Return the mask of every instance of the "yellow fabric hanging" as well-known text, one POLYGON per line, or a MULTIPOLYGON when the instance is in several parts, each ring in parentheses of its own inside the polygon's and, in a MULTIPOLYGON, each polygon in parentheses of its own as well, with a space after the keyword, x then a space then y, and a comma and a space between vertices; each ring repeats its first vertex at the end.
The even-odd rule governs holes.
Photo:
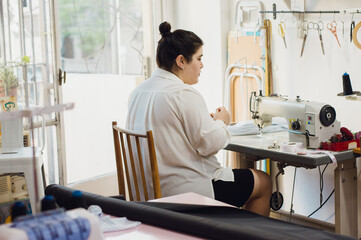
POLYGON ((266 54, 265 73, 265 88, 264 92, 265 96, 268 96, 273 93, 273 81, 272 70, 271 51, 271 43, 272 27, 271 22, 269 19, 265 19, 264 22, 264 27, 266 31, 266 54))

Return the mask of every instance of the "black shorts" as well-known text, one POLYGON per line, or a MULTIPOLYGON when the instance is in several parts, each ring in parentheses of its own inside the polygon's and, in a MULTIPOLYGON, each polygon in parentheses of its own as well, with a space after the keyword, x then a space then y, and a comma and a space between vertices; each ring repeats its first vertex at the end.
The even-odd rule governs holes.
POLYGON ((216 200, 224 202, 238 207, 242 207, 250 197, 253 191, 254 185, 254 179, 252 171, 248 169, 232 169, 234 174, 234 182, 229 182, 220 180, 212 181, 215 197, 216 200))

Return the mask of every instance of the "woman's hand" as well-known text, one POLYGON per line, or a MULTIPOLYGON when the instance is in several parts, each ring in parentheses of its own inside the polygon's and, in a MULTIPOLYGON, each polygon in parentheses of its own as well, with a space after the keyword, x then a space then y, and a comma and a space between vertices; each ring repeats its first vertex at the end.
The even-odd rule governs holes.
POLYGON ((229 125, 230 121, 230 115, 228 111, 227 111, 225 107, 222 106, 222 107, 217 108, 215 113, 212 113, 210 114, 213 119, 216 120, 221 120, 227 125, 229 125))

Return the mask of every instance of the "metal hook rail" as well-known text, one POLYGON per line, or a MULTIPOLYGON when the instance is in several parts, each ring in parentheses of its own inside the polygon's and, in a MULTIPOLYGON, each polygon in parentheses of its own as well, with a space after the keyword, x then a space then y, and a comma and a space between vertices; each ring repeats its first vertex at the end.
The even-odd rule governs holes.
POLYGON ((273 15, 273 19, 276 19, 277 14, 284 13, 290 13, 295 14, 293 13, 306 14, 337 14, 341 13, 345 14, 348 13, 350 14, 361 13, 361 8, 352 9, 338 10, 317 11, 292 11, 276 10, 276 4, 273 4, 273 10, 271 11, 259 11, 259 13, 272 13, 273 15))

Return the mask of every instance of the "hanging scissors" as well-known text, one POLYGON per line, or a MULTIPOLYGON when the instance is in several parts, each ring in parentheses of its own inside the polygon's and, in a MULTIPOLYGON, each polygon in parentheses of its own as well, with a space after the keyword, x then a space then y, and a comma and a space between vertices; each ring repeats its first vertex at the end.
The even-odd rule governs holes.
POLYGON ((304 20, 303 26, 303 30, 304 36, 302 46, 301 53, 301 57, 302 57, 305 45, 306 40, 307 38, 309 25, 306 20, 305 22, 304 20))
POLYGON ((341 47, 340 43, 337 36, 337 29, 336 31, 337 24, 334 20, 333 22, 327 24, 327 28, 332 32, 336 39, 340 47, 341 47))
POLYGON ((278 26, 278 31, 280 35, 283 39, 283 40, 285 47, 286 49, 287 47, 287 46, 285 38, 285 32, 286 26, 284 22, 280 22, 278 26))
POLYGON ((322 31, 324 28, 323 22, 321 21, 317 22, 319 23, 314 23, 314 27, 318 32, 319 37, 321 45, 321 50, 322 48, 323 55, 325 55, 323 41, 322 35, 322 31))

